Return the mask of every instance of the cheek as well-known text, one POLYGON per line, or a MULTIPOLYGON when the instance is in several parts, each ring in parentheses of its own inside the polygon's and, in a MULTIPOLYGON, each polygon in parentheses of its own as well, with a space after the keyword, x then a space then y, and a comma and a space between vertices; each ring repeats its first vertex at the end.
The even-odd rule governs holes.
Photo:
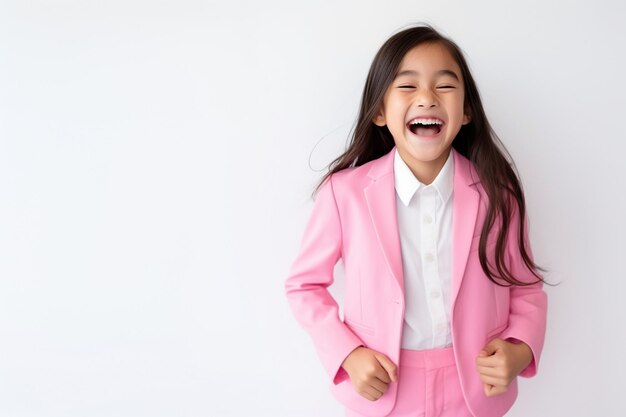
POLYGON ((453 100, 450 104, 448 108, 449 110, 449 115, 451 119, 459 122, 463 122, 465 116, 464 105, 462 101, 457 100, 453 100))
POLYGON ((385 116, 390 128, 394 127, 397 129, 403 127, 405 115, 403 106, 401 106, 397 101, 388 104, 385 108, 385 116))

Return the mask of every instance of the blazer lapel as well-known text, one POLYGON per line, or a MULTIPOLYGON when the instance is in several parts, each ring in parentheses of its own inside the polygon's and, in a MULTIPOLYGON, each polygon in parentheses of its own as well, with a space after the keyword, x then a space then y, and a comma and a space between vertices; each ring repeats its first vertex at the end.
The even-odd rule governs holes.
POLYGON ((478 212, 480 196, 477 190, 472 185, 477 182, 478 176, 471 173, 471 162, 453 148, 454 160, 455 164, 454 171, 453 209, 452 220, 452 284, 451 301, 452 311, 454 311, 454 305, 460 289, 468 258, 478 212))
POLYGON ((393 168, 395 145, 392 150, 375 161, 368 172, 368 175, 373 181, 363 189, 369 211, 380 246, 389 267, 402 294, 404 293, 404 282, 400 239, 398 229, 395 186, 393 168))

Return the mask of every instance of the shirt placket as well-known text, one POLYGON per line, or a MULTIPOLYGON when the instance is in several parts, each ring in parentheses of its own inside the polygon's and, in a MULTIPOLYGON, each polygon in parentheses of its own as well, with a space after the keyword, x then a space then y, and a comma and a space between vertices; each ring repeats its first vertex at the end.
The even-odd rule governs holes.
POLYGON ((437 221, 436 214, 438 194, 435 188, 427 185, 420 194, 420 207, 422 215, 420 227, 421 231, 422 265, 426 298, 432 326, 432 346, 440 345, 445 343, 447 326, 441 282, 439 275, 437 246, 437 221))

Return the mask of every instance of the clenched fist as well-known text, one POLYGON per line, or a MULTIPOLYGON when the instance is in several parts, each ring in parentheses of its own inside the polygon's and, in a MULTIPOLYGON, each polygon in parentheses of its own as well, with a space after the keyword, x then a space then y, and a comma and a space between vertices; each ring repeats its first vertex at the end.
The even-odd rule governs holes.
POLYGON ((360 395, 371 401, 375 401, 381 397, 387 390, 390 381, 397 381, 397 367, 386 355, 371 349, 361 346, 353 350, 346 358, 341 365, 348 374, 355 389, 360 395))
POLYGON ((517 377, 519 373, 529 365, 533 358, 532 350, 526 343, 520 342, 514 343, 497 338, 489 342, 479 353, 476 359, 476 368, 483 383, 485 395, 489 397, 506 392, 513 379, 517 377))

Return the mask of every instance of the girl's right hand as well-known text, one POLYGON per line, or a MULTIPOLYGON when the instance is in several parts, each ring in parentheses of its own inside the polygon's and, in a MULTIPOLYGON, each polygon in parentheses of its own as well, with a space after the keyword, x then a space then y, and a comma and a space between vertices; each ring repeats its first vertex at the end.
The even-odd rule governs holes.
POLYGON ((371 349, 361 346, 353 350, 346 358, 341 365, 348 374, 355 389, 360 395, 371 401, 375 401, 381 397, 387 390, 390 381, 397 381, 397 367, 388 357, 381 353, 371 349))

